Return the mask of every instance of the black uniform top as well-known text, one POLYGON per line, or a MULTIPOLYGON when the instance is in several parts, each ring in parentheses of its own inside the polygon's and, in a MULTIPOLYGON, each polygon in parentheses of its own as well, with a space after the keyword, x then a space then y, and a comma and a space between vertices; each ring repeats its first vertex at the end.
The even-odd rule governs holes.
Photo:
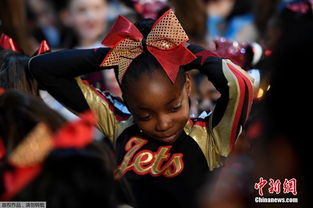
POLYGON ((38 56, 31 59, 28 66, 31 73, 45 89, 49 91, 55 98, 75 112, 79 113, 88 109, 92 109, 98 117, 98 127, 113 143, 117 154, 118 166, 115 172, 116 178, 126 177, 130 183, 139 207, 196 207, 197 193, 207 175, 214 169, 222 166, 222 158, 228 156, 243 123, 247 118, 253 97, 251 80, 245 72, 228 60, 211 56, 211 52, 193 46, 189 47, 199 58, 187 67, 198 68, 202 74, 207 75, 209 79, 222 94, 213 113, 203 118, 191 119, 186 123, 183 134, 172 144, 166 144, 159 142, 140 132, 130 115, 124 113, 113 105, 104 94, 91 86, 77 76, 99 70, 99 66, 109 49, 104 48, 85 50, 67 50, 38 56))

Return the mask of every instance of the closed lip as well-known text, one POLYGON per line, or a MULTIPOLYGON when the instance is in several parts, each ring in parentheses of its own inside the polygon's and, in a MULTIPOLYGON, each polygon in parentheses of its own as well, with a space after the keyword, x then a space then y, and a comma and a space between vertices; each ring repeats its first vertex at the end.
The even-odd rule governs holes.
POLYGON ((176 134, 172 134, 171 136, 158 136, 157 139, 163 142, 169 143, 175 141, 173 140, 177 137, 178 133, 174 133, 176 134))

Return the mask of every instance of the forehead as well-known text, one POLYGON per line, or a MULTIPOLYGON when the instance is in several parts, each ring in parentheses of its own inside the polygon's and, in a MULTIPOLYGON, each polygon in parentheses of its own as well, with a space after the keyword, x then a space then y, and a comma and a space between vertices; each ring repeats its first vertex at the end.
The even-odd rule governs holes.
POLYGON ((174 84, 170 81, 168 77, 160 73, 154 73, 150 75, 142 74, 137 80, 130 85, 126 93, 125 97, 126 101, 130 107, 141 108, 145 108, 149 109, 158 108, 168 104, 172 101, 179 98, 181 96, 183 89, 183 84, 181 79, 177 79, 177 80, 174 84))

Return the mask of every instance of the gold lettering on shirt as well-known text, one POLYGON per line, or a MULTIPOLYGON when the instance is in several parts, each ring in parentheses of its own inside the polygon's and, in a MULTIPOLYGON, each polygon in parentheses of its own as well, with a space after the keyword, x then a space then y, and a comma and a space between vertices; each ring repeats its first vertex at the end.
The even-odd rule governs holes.
POLYGON ((157 151, 153 152, 150 150, 144 149, 139 151, 148 141, 143 139, 139 137, 133 137, 125 144, 125 149, 126 153, 121 163, 117 168, 115 172, 115 177, 119 178, 125 174, 129 171, 134 171, 136 174, 141 175, 149 174, 153 176, 157 176, 174 177, 180 174, 184 168, 183 157, 183 153, 178 153, 170 154, 169 152, 172 146, 163 146, 159 147, 157 151))

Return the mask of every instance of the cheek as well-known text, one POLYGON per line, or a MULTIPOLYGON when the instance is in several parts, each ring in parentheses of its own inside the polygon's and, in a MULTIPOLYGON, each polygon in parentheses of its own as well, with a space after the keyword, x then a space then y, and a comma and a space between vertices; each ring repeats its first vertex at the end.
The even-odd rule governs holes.
MULTIPOLYGON (((183 129, 185 126, 189 118, 189 100, 187 94, 185 98, 185 100, 184 98, 182 109, 175 113, 171 113, 171 120, 173 123, 173 128, 175 128, 177 130, 183 129)), ((135 121, 135 122, 140 129, 147 133, 154 134, 155 130, 155 126, 157 125, 157 120, 155 119, 151 119, 151 120, 143 122, 139 121, 135 121)), ((130 110, 132 109, 130 108, 129 108, 130 110)))
POLYGON ((101 23, 107 22, 106 21, 107 12, 105 8, 98 8, 100 9, 96 9, 94 13, 95 17, 95 21, 97 21, 101 23))
POLYGON ((183 104, 181 112, 185 117, 187 117, 188 120, 189 116, 189 112, 190 108, 189 101, 189 97, 187 93, 184 95, 183 102, 182 102, 183 104))
MULTIPOLYGON (((136 117, 134 117, 134 122, 139 128, 141 130, 147 133, 150 133, 154 131, 155 123, 154 119, 152 119, 148 121, 141 121, 136 119, 136 117)), ((132 110, 131 106, 128 106, 129 111, 130 109, 131 114, 133 114, 133 110, 132 110)))
POLYGON ((72 26, 76 28, 82 28, 84 24, 85 21, 86 23, 86 15, 84 13, 74 12, 71 14, 72 24, 73 24, 72 26))
POLYGON ((143 122, 136 122, 137 126, 138 124, 139 129, 140 129, 147 133, 153 134, 155 130, 155 124, 154 120, 149 120, 151 121, 143 122))
POLYGON ((179 123, 181 123, 183 125, 185 125, 189 118, 190 109, 189 108, 189 103, 188 98, 187 100, 184 106, 183 106, 181 111, 179 112, 178 113, 179 119, 178 117, 179 123))

